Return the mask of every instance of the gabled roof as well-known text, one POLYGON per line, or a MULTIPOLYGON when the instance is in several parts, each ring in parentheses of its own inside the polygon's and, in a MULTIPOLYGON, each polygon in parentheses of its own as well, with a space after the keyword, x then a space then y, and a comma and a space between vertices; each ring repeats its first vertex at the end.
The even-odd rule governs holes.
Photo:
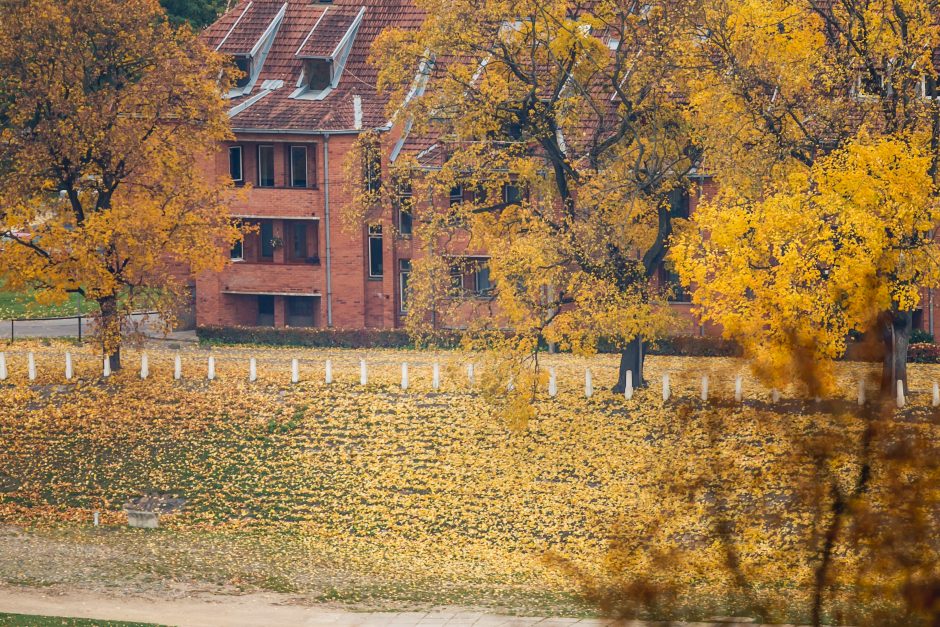
POLYGON ((371 46, 381 31, 388 26, 417 29, 423 21, 423 14, 408 0, 335 0, 331 3, 320 3, 310 0, 241 0, 201 35, 208 46, 229 54, 249 54, 283 7, 285 12, 252 83, 243 93, 232 93, 230 114, 233 128, 243 131, 290 131, 305 132, 354 130, 386 127, 388 120, 385 109, 389 98, 376 92, 377 68, 368 62, 371 46), (298 95, 305 60, 309 58, 330 58, 335 54, 341 54, 340 73, 332 89, 318 100, 298 95))

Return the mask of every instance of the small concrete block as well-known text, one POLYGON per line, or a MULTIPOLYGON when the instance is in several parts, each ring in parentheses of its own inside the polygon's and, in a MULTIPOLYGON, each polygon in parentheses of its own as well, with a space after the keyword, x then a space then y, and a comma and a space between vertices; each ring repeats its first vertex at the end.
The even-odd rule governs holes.
POLYGON ((126 510, 129 527, 152 529, 159 528, 159 517, 157 513, 144 511, 126 510))

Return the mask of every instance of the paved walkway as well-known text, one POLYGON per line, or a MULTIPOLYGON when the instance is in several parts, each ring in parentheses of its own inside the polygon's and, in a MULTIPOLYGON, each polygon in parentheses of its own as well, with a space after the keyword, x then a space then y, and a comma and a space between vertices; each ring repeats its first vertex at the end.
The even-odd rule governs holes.
MULTIPOLYGON (((329 607, 299 605, 294 597, 270 593, 235 596, 216 595, 166 600, 158 600, 129 596, 120 598, 87 592, 64 592, 14 587, 0 587, 0 612, 153 623, 186 627, 298 627, 309 626, 378 627, 383 626, 406 627, 568 627, 604 627, 608 626, 641 627, 648 624, 634 621, 622 622, 600 619, 552 618, 499 616, 459 610, 441 610, 429 612, 394 613, 357 613, 329 607)), ((682 623, 684 627, 705 627, 706 623, 682 623)))
MULTIPOLYGON (((0 320, 0 339, 5 339, 77 337, 79 333, 79 324, 81 324, 81 335, 86 336, 94 331, 94 322, 91 317, 73 317, 20 320, 0 320)), ((136 325, 147 335, 156 339, 163 339, 163 334, 159 327, 159 319, 145 314, 134 314, 130 316, 131 325, 136 325)), ((195 341, 195 331, 183 332, 171 332, 165 339, 173 341, 195 341)))

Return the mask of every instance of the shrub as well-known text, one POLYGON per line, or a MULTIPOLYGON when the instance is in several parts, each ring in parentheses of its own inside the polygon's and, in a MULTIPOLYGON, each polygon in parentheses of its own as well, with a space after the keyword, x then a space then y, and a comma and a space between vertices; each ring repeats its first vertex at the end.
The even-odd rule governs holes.
MULTIPOLYGON (((201 326, 197 328, 197 335, 201 341, 208 343, 227 344, 252 344, 272 346, 292 346, 334 348, 406 348, 413 347, 414 343, 407 333, 400 329, 329 329, 290 327, 286 328, 201 326)), ((442 343, 448 347, 457 346, 461 337, 455 333, 443 336, 442 343)))
POLYGON ((935 341, 934 335, 923 329, 914 329, 911 334, 910 340, 910 344, 934 343, 935 341))
POLYGON ((940 363, 940 345, 932 343, 921 343, 910 344, 908 351, 908 363, 931 363, 933 364, 940 363))
MULTIPOLYGON (((718 337, 682 335, 661 338, 648 345, 646 349, 648 354, 667 356, 692 356, 696 357, 719 356, 741 356, 742 352, 740 346, 734 341, 718 337)), ((602 353, 619 353, 621 349, 610 341, 602 339, 599 343, 598 351, 602 353)))

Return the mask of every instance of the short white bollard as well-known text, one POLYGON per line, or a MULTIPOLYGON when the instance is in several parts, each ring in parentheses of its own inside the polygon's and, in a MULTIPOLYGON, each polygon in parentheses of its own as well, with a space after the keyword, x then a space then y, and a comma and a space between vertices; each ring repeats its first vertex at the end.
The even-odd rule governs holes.
POLYGON ((299 362, 297 358, 293 358, 291 362, 291 383, 295 384, 299 383, 300 378, 299 367, 299 362))
POLYGON ((438 362, 434 362, 433 366, 432 375, 432 388, 437 391, 440 387, 440 366, 438 362))
POLYGON ((625 374, 626 374, 624 393, 625 400, 631 400, 634 394, 633 379, 633 374, 632 370, 627 370, 625 374))
POLYGON ((779 400, 780 398, 780 394, 777 388, 772 388, 771 395, 771 397, 772 403, 776 404, 779 400))
POLYGON ((249 361, 249 382, 255 382, 257 379, 257 365, 256 358, 251 357, 249 361))
POLYGON ((743 398, 742 382, 742 376, 738 375, 735 380, 735 386, 734 397, 736 402, 742 402, 743 398))
POLYGON ((140 374, 140 378, 146 380, 149 376, 149 361, 147 353, 142 353, 141 355, 140 374))
POLYGON ((93 526, 98 527, 100 523, 100 515, 99 511, 94 511, 93 514, 93 526))
POLYGON ((34 381, 36 378, 36 370, 35 357, 33 352, 28 352, 28 377, 30 381, 34 381))
POLYGON ((471 363, 467 365, 467 373, 468 383, 472 386, 474 383, 474 365, 471 363))
POLYGON ((174 380, 180 380, 182 376, 182 365, 181 356, 177 353, 174 358, 174 380))
POLYGON ((549 377, 548 390, 549 396, 554 398, 557 394, 557 376, 555 367, 551 367, 549 370, 549 377))
POLYGON ((367 365, 365 359, 360 359, 360 385, 365 386, 368 382, 368 372, 367 365))
POLYGON ((670 384, 670 377, 668 373, 663 375, 662 384, 662 395, 663 401, 668 401, 670 397, 671 393, 670 384))
POLYGON ((214 380, 216 375, 215 368, 215 360, 214 356, 208 356, 207 375, 207 379, 210 381, 214 380))
POLYGON ((0 351, 0 381, 8 379, 8 374, 6 358, 6 354, 0 351))
POLYGON ((110 377, 112 373, 111 371, 110 358, 106 355, 103 359, 103 377, 106 378, 110 377))
POLYGON ((66 380, 71 380, 73 377, 73 371, 72 356, 70 352, 65 352, 65 376, 66 380))
POLYGON ((325 363, 325 373, 324 380, 326 384, 333 384, 333 379, 332 364, 331 360, 327 359, 325 363))
POLYGON ((905 405, 905 398, 903 381, 898 379, 897 384, 897 395, 896 402, 898 408, 903 408, 905 405))
POLYGON ((866 403, 866 398, 865 379, 859 379, 858 383, 857 392, 857 405, 862 406, 866 403))
POLYGON ((700 397, 703 402, 708 402, 709 384, 709 378, 707 374, 702 376, 701 391, 701 395, 700 397))
POLYGON ((932 392, 933 392, 932 397, 932 406, 936 407, 940 406, 940 385, 938 382, 934 382, 932 392))
POLYGON ((507 383, 506 387, 507 391, 511 392, 515 390, 515 386, 514 379, 512 376, 510 376, 507 383))
POLYGON ((408 366, 407 362, 402 362, 401 367, 401 390, 407 390, 409 386, 409 379, 408 366))
POLYGON ((591 370, 587 367, 585 370, 584 392, 586 398, 591 398, 594 394, 591 370))

